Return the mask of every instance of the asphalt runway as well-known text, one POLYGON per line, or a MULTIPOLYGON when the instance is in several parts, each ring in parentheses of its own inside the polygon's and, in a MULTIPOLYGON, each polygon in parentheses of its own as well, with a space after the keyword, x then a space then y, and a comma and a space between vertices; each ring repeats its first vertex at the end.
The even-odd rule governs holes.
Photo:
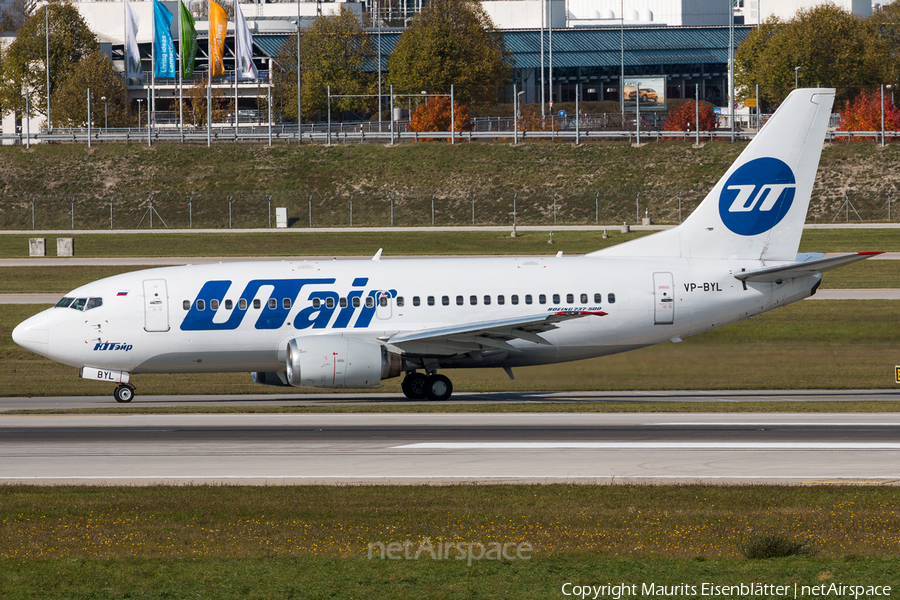
MULTIPOLYGON (((113 386, 110 384, 110 395, 97 396, 0 397, 0 418, 4 412, 82 409, 100 409, 114 407, 150 407, 155 408, 202 407, 317 406, 434 405, 429 400, 411 401, 399 393, 385 393, 381 392, 331 393, 326 392, 214 395, 142 395, 139 388, 134 400, 126 405, 117 404, 112 397, 113 386)), ((900 401, 900 389, 872 389, 868 390, 728 390, 706 391, 677 390, 641 391, 501 392, 474 393, 457 392, 444 405, 528 403, 596 403, 610 402, 639 404, 653 402, 749 402, 822 401, 846 402, 853 401, 900 401)))
POLYGON ((559 414, 293 414, 93 415, 8 415, 0 417, 0 483, 109 485, 210 484, 292 485, 303 484, 619 483, 816 484, 853 483, 892 485, 900 484, 900 414, 559 414))

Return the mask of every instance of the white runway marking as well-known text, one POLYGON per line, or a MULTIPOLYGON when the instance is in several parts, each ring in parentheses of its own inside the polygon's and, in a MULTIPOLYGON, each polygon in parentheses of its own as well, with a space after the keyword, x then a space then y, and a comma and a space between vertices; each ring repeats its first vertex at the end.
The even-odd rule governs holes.
POLYGON ((544 449, 665 449, 690 450, 692 449, 705 450, 900 450, 900 443, 878 442, 869 443, 861 442, 834 443, 824 442, 686 442, 425 442, 393 446, 396 449, 436 449, 459 450, 504 449, 539 450, 544 449))

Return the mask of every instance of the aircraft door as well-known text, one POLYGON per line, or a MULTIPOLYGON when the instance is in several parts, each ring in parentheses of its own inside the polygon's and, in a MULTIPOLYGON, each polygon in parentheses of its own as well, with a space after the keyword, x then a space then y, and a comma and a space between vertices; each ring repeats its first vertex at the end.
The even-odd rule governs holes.
POLYGON ((145 316, 145 331, 150 332, 165 332, 169 330, 168 299, 166 281, 162 279, 146 280, 143 283, 145 316))
POLYGON ((376 295, 375 299, 376 301, 376 317, 380 319, 389 319, 392 315, 392 301, 391 292, 387 291, 379 291, 376 295))
POLYGON ((654 324, 674 324, 674 309, 675 305, 673 275, 668 272, 653 273, 654 291, 654 324))

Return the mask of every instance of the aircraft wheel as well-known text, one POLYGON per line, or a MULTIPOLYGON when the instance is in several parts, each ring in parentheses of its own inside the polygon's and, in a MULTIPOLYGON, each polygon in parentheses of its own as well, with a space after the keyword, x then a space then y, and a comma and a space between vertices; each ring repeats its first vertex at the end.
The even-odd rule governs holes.
POLYGON ((133 399, 134 395, 134 390, 131 386, 125 385, 119 385, 114 392, 114 396, 115 400, 119 403, 128 403, 133 399))
POLYGON ((424 374, 412 372, 405 377, 401 384, 401 389, 406 397, 413 400, 420 400, 426 398, 426 383, 427 379, 424 374))
POLYGON ((440 375, 433 375, 427 378, 426 387, 426 395, 429 400, 438 401, 447 400, 451 395, 453 390, 451 381, 446 376, 440 375))

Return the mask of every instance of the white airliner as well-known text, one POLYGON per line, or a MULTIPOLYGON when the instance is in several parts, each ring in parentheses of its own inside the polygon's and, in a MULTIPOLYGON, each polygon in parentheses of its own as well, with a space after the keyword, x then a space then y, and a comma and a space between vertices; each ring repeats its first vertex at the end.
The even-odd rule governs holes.
POLYGON ((582 256, 380 260, 381 250, 372 260, 255 262, 157 268, 110 277, 75 289, 53 307, 21 323, 12 333, 16 343, 36 353, 81 369, 81 377, 118 383, 114 398, 127 403, 135 394, 129 376, 143 373, 248 372, 260 384, 316 388, 370 388, 405 373, 402 388, 407 398, 441 400, 450 397, 452 384, 438 369, 501 367, 512 378, 512 368, 608 355, 701 333, 814 295, 825 270, 875 254, 855 253, 829 257, 797 253, 834 96, 834 89, 795 89, 689 218, 675 228, 582 256))

